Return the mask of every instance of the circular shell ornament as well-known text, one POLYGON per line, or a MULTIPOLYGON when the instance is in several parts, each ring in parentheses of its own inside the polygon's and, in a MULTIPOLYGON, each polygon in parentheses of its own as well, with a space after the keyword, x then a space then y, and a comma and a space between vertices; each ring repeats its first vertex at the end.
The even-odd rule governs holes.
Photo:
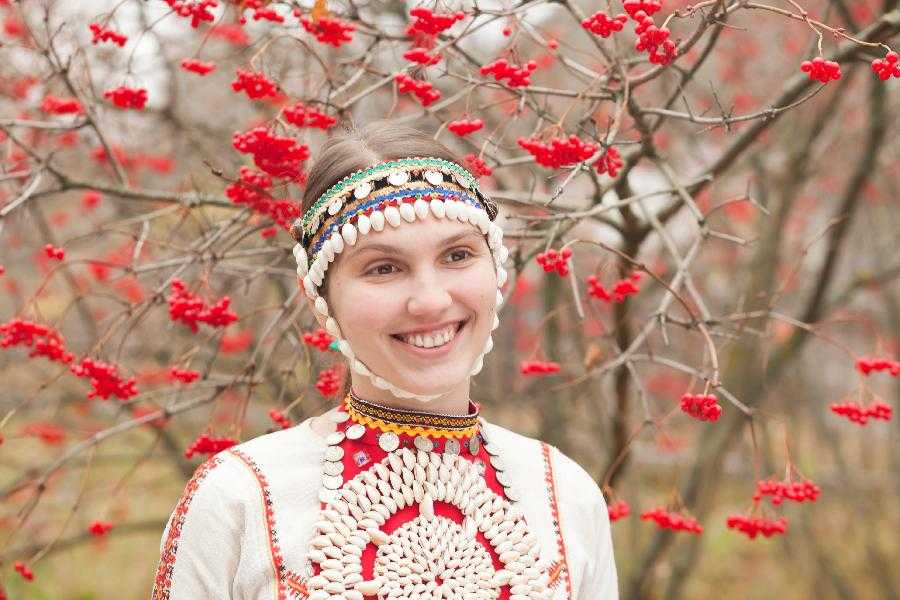
POLYGON ((409 181, 409 173, 405 171, 401 171, 399 172, 395 172, 388 175, 387 179, 390 184, 396 186, 403 185, 409 181))
POLYGON ((371 182, 365 182, 360 184, 355 187, 353 193, 355 198, 359 200, 363 199, 369 195, 373 188, 371 182))
POLYGON ((443 175, 441 172, 430 170, 426 170, 423 175, 426 181, 431 184, 436 186, 443 183, 443 175))

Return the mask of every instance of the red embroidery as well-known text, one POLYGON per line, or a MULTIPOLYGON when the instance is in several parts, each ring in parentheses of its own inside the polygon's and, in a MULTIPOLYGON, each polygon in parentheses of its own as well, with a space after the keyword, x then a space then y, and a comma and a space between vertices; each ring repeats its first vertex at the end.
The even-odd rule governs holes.
POLYGON ((542 451, 545 469, 545 481, 547 485, 552 514, 552 520, 555 532, 560 559, 551 566, 551 573, 550 586, 555 585, 560 579, 565 582, 567 598, 572 599, 572 585, 567 560, 567 556, 559 515, 559 509, 552 463, 550 455, 551 447, 546 442, 542 442, 542 451))
POLYGON ((258 481, 262 495, 269 548, 276 579, 277 600, 287 600, 289 592, 292 597, 302 600, 308 597, 304 578, 289 570, 285 565, 278 539, 272 498, 267 479, 261 468, 249 456, 238 450, 233 448, 226 450, 243 462, 251 471, 258 481))
POLYGON ((152 600, 169 600, 173 574, 179 539, 186 519, 188 508, 201 482, 211 470, 218 466, 223 460, 214 454, 198 467, 192 477, 188 482, 173 515, 166 539, 155 579, 152 595, 152 600))

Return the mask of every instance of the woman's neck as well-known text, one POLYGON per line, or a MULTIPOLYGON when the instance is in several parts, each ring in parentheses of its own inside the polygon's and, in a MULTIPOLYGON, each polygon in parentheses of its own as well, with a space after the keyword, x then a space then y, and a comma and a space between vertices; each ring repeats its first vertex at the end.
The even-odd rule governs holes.
POLYGON ((446 393, 431 401, 425 402, 410 398, 398 398, 389 391, 377 388, 365 377, 353 373, 351 379, 351 391, 359 398, 363 400, 377 403, 389 407, 417 411, 458 415, 463 415, 469 413, 469 394, 470 382, 468 378, 463 382, 446 393))

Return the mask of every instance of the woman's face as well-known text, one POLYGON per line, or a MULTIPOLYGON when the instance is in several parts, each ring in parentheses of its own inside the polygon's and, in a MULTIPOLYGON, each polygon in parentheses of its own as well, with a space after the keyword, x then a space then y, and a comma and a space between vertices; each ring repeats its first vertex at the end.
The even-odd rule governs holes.
MULTIPOLYGON (((328 307, 358 358, 374 372, 400 388, 419 394, 449 394, 465 386, 464 394, 468 394, 469 372, 486 343, 495 314, 497 280, 492 257, 484 235, 472 224, 435 218, 429 213, 426 219, 405 222, 397 228, 386 225, 382 232, 370 231, 336 257, 326 273, 328 307), (401 335, 420 331, 441 333, 427 342, 424 332, 419 340, 401 335), (411 343, 444 344, 430 349, 414 347, 411 343)), ((370 380, 353 372, 353 387, 361 394, 373 389, 370 380)), ((315 312, 322 325, 325 321, 315 312)))

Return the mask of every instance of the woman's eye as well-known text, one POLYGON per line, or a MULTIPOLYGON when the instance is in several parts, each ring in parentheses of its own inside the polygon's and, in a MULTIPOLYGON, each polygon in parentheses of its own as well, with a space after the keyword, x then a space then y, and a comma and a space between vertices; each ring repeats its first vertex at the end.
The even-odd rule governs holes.
MULTIPOLYGON (((453 251, 452 251, 450 255, 451 257, 455 255, 460 255, 460 254, 464 256, 463 260, 474 255, 467 249, 458 249, 453 251)), ((461 262, 457 261, 451 260, 451 262, 461 262)))
POLYGON ((382 269, 391 269, 394 265, 388 263, 384 263, 376 266, 369 270, 367 274, 380 275, 387 275, 391 274, 391 271, 385 271, 382 269))

